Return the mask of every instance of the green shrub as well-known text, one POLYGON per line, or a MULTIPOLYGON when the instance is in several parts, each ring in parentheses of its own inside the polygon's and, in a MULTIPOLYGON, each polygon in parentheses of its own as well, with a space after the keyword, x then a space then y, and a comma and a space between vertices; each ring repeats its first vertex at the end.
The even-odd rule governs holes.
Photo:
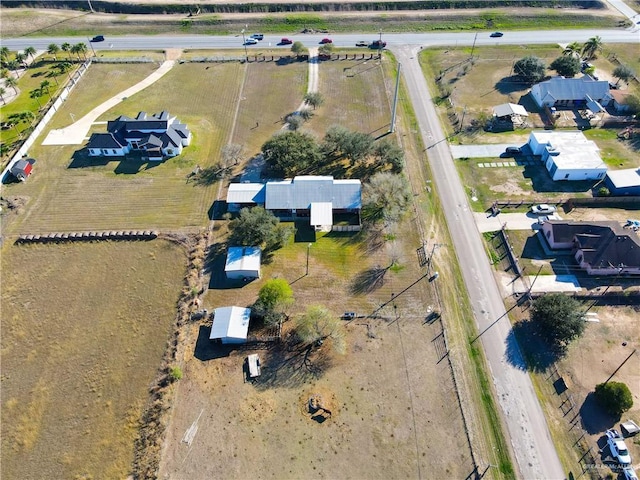
POLYGON ((626 384, 614 381, 606 383, 598 384, 595 388, 595 397, 598 403, 610 414, 619 417, 624 412, 630 409, 633 405, 633 399, 630 391, 626 384))
POLYGON ((608 188, 606 187, 600 187, 597 192, 598 196, 602 197, 606 197, 610 196, 610 192, 608 188))
POLYGON ((172 366, 170 369, 168 376, 172 383, 179 380, 183 377, 183 373, 179 366, 172 366))

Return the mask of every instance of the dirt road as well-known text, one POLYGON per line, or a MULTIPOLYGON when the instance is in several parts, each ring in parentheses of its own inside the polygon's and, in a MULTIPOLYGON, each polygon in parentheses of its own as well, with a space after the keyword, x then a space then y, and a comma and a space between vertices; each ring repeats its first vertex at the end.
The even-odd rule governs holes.
POLYGON ((499 290, 496 284, 461 183, 453 163, 447 141, 442 130, 417 58, 419 47, 407 46, 393 49, 394 53, 402 64, 409 95, 413 104, 428 158, 437 186, 473 308, 482 344, 488 360, 498 399, 507 428, 507 432, 522 478, 531 479, 564 479, 565 475, 549 433, 546 420, 538 401, 518 346, 510 332, 511 328, 499 290), (508 350, 513 360, 507 361, 504 353, 508 350))

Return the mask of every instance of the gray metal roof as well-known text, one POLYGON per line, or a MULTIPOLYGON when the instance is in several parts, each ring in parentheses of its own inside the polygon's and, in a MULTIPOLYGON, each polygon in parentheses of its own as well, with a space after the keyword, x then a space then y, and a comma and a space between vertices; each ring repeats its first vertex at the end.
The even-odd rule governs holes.
POLYGON ((265 185, 257 183, 231 183, 229 187, 226 200, 229 204, 237 203, 238 204, 264 204, 265 200, 265 185))
POLYGON ((544 99, 549 95, 557 101, 568 100, 583 100, 588 96, 597 101, 607 100, 611 98, 609 91, 609 81, 596 81, 587 76, 579 78, 574 78, 554 77, 549 80, 540 83, 533 86, 532 90, 540 90, 540 98, 544 99))
POLYGON ((334 209, 356 209, 361 208, 361 180, 335 180, 330 176, 298 176, 291 180, 271 182, 266 183, 266 191, 265 208, 272 210, 305 209, 309 209, 312 202, 331 202, 334 209))

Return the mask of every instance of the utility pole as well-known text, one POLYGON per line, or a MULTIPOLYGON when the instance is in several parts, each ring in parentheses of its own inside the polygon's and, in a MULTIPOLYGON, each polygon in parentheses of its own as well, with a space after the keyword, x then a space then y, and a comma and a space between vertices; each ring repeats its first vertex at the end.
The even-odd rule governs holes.
POLYGON ((401 67, 401 63, 398 63, 397 79, 396 82, 394 97, 392 111, 392 115, 390 125, 390 133, 395 133, 395 126, 397 106, 399 87, 401 67))
POLYGON ((94 13, 95 13, 95 12, 92 6, 91 1, 92 0, 87 0, 88 2, 89 7, 91 12, 94 13))
POLYGON ((477 38, 478 34, 476 32, 472 46, 470 57, 472 60, 474 51, 477 38))
POLYGON ((309 259, 310 249, 312 244, 310 243, 309 242, 307 247, 306 266, 306 271, 305 276, 308 276, 309 272, 309 259))
POLYGON ((88 37, 87 39, 90 47, 91 47, 93 54, 94 58, 95 57, 97 56, 95 50, 91 41, 88 37))
POLYGON ((605 384, 607 384, 626 362, 635 354, 636 350, 635 348, 629 355, 618 367, 610 376, 604 383, 605 384))
POLYGON ((429 277, 430 270, 432 262, 432 258, 435 252, 436 248, 438 248, 442 246, 444 246, 444 244, 435 243, 433 246, 428 258, 427 263, 427 272, 426 276, 429 277))
POLYGON ((245 49, 245 62, 248 62, 248 55, 246 42, 245 35, 245 29, 242 29, 241 34, 242 32, 244 51, 245 49))
POLYGON ((466 104, 463 109, 462 118, 460 122, 460 124, 458 132, 461 132, 463 129, 463 124, 466 113, 466 104))

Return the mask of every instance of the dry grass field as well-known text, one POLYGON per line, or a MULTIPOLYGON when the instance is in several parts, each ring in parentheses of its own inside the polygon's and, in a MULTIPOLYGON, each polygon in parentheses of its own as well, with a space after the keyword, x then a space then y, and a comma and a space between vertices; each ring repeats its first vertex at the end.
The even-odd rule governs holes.
MULTIPOLYGON (((259 351, 264 375, 254 383, 244 383, 242 365, 250 349, 233 350, 209 344, 209 326, 189 325, 184 363, 185 377, 179 382, 159 478, 397 478, 465 478, 473 468, 447 359, 439 322, 427 322, 427 305, 436 306, 435 286, 424 279, 404 294, 399 293, 423 274, 415 259, 416 236, 412 224, 404 223, 404 236, 373 251, 360 236, 332 234, 319 235, 310 247, 309 274, 305 275, 307 241, 294 242, 275 254, 273 262, 263 268, 262 279, 238 289, 209 289, 204 304, 209 309, 226 305, 248 305, 254 302, 260 286, 269 278, 286 278, 292 285, 296 302, 290 314, 296 315, 312 304, 326 305, 336 316, 353 310, 364 317, 344 323, 347 334, 347 352, 343 357, 322 349, 308 369, 299 353, 284 347, 259 351), (368 271, 377 265, 388 266, 392 255, 399 255, 398 267, 387 271, 381 286, 359 294, 368 271), (333 414, 324 423, 311 419, 305 408, 309 397, 317 392, 333 414), (190 444, 183 442, 186 433, 197 430, 190 444), (378 311, 380 305, 390 300, 394 292, 397 300, 378 311)), ((291 326, 285 322, 285 339, 291 326)))
POLYGON ((385 82, 390 82, 382 73, 382 68, 379 62, 374 60, 360 61, 341 60, 337 61, 323 61, 320 66, 319 73, 319 91, 325 99, 325 104, 317 110, 309 125, 318 136, 324 136, 325 130, 333 125, 341 125, 357 131, 370 134, 375 137, 388 131, 390 119, 390 100, 392 93, 385 82))
MULTIPOLYGON (((254 153, 273 132, 278 130, 280 117, 289 112, 302 100, 302 85, 306 85, 305 64, 276 65, 272 63, 244 65, 237 63, 211 64, 184 64, 176 65, 167 75, 151 86, 123 102, 102 116, 98 121, 106 121, 122 114, 135 115, 142 110, 153 114, 167 109, 190 127, 194 137, 190 146, 178 157, 159 164, 116 159, 112 160, 89 158, 79 146, 35 146, 29 153, 38 160, 35 174, 25 184, 12 184, 5 187, 5 196, 19 196, 28 199, 21 215, 17 216, 5 230, 8 234, 100 229, 201 227, 207 223, 219 184, 196 185, 186 181, 195 164, 205 168, 217 165, 222 146, 229 142, 239 101, 238 123, 235 128, 232 142, 246 142, 248 154, 254 153), (264 121, 257 129, 251 107, 259 106, 264 121)), ((83 99, 100 83, 100 75, 86 76, 79 91, 83 99)), ((124 65, 98 65, 98 73, 127 71, 124 65)), ((65 125, 69 118, 68 111, 53 118, 59 125, 65 125)), ((91 131, 104 131, 104 125, 95 125, 91 131)), ((137 65, 132 72, 140 71, 137 65)))
POLYGON ((148 395, 148 388, 157 375, 175 317, 175 305, 181 289, 186 261, 183 251, 172 244, 159 240, 147 242, 17 246, 5 245, 2 250, 2 337, 1 341, 2 379, 2 457, 1 477, 9 479, 64 478, 125 478, 130 471, 138 423, 148 395))

